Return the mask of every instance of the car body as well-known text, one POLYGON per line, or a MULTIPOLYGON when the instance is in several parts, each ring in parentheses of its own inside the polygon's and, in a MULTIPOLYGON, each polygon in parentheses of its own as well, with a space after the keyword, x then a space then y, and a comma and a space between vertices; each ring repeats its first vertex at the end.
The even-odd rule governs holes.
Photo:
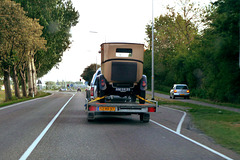
POLYGON ((101 68, 102 67, 98 68, 96 72, 94 74, 91 81, 90 86, 90 98, 93 99, 97 97, 97 83, 96 79, 97 81, 97 76, 101 74, 101 68))
POLYGON ((60 88, 59 91, 67 91, 67 89, 65 88, 60 88))
POLYGON ((190 92, 188 86, 185 84, 174 84, 172 89, 170 91, 170 98, 176 99, 174 98, 177 97, 184 97, 185 99, 187 98, 188 100, 190 96, 190 92))
MULTIPOLYGON (((136 100, 136 94, 145 99, 145 94, 147 87, 147 77, 143 73, 144 44, 134 43, 121 43, 116 42, 112 43, 105 43, 101 44, 101 68, 102 73, 97 77, 98 85, 98 97, 114 95, 117 95, 122 97, 126 96, 130 96, 133 102, 137 101, 136 100)), ((139 102, 141 103, 145 103, 145 101, 140 99, 139 102)), ((104 98, 103 100, 100 102, 104 102, 104 98)))

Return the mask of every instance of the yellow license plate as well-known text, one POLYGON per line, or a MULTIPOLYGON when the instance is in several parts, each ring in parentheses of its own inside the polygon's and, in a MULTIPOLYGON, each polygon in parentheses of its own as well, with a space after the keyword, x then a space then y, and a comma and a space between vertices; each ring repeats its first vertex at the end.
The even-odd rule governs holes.
POLYGON ((114 107, 99 107, 99 111, 115 111, 116 108, 114 107))
POLYGON ((185 94, 181 94, 179 95, 183 95, 185 94))

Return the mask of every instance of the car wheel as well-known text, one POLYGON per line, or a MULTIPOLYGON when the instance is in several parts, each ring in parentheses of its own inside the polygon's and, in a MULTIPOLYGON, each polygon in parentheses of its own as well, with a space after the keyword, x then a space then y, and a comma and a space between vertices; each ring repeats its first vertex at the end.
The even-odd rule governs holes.
POLYGON ((137 96, 133 95, 131 97, 131 102, 136 102, 136 97, 137 96))
MULTIPOLYGON (((104 90, 100 90, 99 93, 99 97, 101 97, 105 96, 105 91, 104 90)), ((106 99, 104 98, 103 98, 98 101, 101 103, 105 103, 106 99)))
MULTIPOLYGON (((139 96, 145 99, 145 97, 146 91, 140 91, 140 95, 139 96)), ((145 104, 145 101, 140 99, 139 100, 140 105, 141 104, 145 104)))

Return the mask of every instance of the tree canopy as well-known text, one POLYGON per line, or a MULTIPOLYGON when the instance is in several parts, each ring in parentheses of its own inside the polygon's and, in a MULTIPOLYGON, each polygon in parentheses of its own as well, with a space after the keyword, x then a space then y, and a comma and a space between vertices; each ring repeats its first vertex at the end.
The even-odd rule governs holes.
POLYGON ((0 7, 0 66, 1 70, 0 74, 4 76, 5 96, 7 101, 12 98, 10 84, 10 75, 14 83, 15 96, 20 98, 18 77, 19 78, 20 76, 23 96, 27 96, 26 86, 26 80, 28 83, 28 87, 29 95, 32 96, 37 93, 36 83, 37 79, 45 74, 60 62, 64 51, 65 51, 69 48, 71 43, 70 38, 71 36, 70 31, 71 27, 76 25, 78 22, 79 15, 73 6, 70 0, 25 0, 27 1, 17 0, 13 1, 9 0, 1 0, 0 7))
POLYGON ((20 3, 26 12, 28 17, 40 19, 39 20, 40 25, 43 26, 43 36, 47 41, 47 51, 38 51, 38 54, 35 55, 35 61, 38 77, 40 77, 47 73, 62 60, 63 53, 69 48, 71 43, 70 38, 71 36, 70 31, 71 27, 75 26, 78 22, 79 14, 75 9, 72 4, 71 0, 33 0, 14 0, 19 3, 20 3))
MULTIPOLYGON (((212 4, 207 8, 205 16, 201 18, 200 15, 204 15, 204 12, 198 13, 202 21, 202 25, 196 25, 196 22, 192 21, 192 17, 186 16, 186 12, 188 7, 188 15, 196 15, 199 10, 194 8, 190 0, 186 0, 187 3, 184 4, 182 12, 176 12, 170 8, 168 13, 155 18, 154 30, 155 38, 154 46, 155 58, 155 85, 156 89, 168 91, 173 83, 185 83, 189 85, 191 89, 191 94, 199 97, 208 98, 217 101, 233 102, 240 103, 240 97, 239 91, 240 87, 240 70, 238 65, 239 59, 239 7, 240 9, 239 1, 229 0, 219 0, 212 4)), ((149 23, 146 27, 146 31, 149 48, 145 53, 144 73, 149 77, 149 82, 151 82, 151 73, 149 68, 151 68, 151 47, 151 26, 149 23)))
MULTIPOLYGON (((93 76, 96 71, 96 64, 92 64, 86 67, 81 75, 81 76, 85 81, 89 82, 89 85, 91 81, 93 76)), ((99 66, 101 65, 97 65, 97 68, 101 67, 99 66)))

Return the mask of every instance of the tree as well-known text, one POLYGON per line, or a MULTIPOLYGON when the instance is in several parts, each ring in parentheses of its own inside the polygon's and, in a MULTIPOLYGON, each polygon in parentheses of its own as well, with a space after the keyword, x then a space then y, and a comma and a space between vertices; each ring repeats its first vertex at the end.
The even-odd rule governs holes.
MULTIPOLYGON (((81 75, 81 76, 85 81, 90 82, 91 82, 92 77, 96 71, 96 64, 92 64, 86 67, 81 75)), ((97 68, 101 67, 99 66, 101 65, 97 65, 97 68)))
MULTIPOLYGON (((155 38, 154 43, 155 49, 154 47, 155 67, 154 65, 155 71, 155 76, 158 81, 155 85, 157 89, 160 85, 158 84, 171 86, 174 83, 187 83, 187 69, 186 60, 189 56, 189 52, 192 41, 193 42, 194 38, 197 34, 197 29, 191 23, 186 21, 180 14, 170 13, 172 14, 161 15, 157 18, 155 18, 155 38)), ((146 32, 148 36, 149 44, 151 41, 151 25, 147 25, 146 32)), ((147 65, 145 62, 144 69, 147 65)), ((148 72, 151 70, 145 70, 148 72)))
POLYGON ((239 12, 240 2, 232 0, 219 0, 214 2, 212 8, 211 6, 212 11, 208 14, 206 19, 208 27, 204 31, 201 43, 201 48, 199 48, 202 57, 203 71, 204 69, 203 86, 207 92, 207 96, 212 99, 219 101, 240 102, 240 96, 239 92, 240 86, 240 71, 238 65, 239 43, 239 12), (218 89, 221 85, 225 89, 218 89))
POLYGON ((39 19, 40 25, 44 27, 43 30, 43 36, 47 41, 47 45, 45 46, 49 49, 46 51, 38 51, 38 53, 34 55, 34 62, 36 66, 37 76, 40 77, 44 75, 60 62, 64 51, 65 51, 69 48, 71 43, 70 40, 71 35, 70 32, 70 28, 78 23, 79 14, 72 5, 71 0, 34 0, 36 1, 28 0, 23 1, 21 0, 14 0, 17 2, 21 3, 21 5, 27 13, 28 16, 34 19, 35 18, 39 19))
POLYGON ((1 67, 4 71, 4 80, 5 92, 6 100, 11 100, 12 96, 11 94, 10 81, 9 76, 10 78, 10 72, 12 72, 13 82, 14 80, 15 93, 16 97, 20 97, 19 90, 18 77, 17 70, 18 66, 22 65, 23 61, 30 63, 29 54, 30 52, 35 51, 39 49, 45 49, 45 45, 46 41, 41 37, 42 31, 42 27, 38 24, 37 19, 33 20, 25 15, 25 12, 20 5, 12 1, 8 0, 2 0, 2 3, 0 5, 0 12, 1 18, 0 22, 1 26, 1 36, 2 34, 0 48, 1 48, 0 53, 0 62, 1 67))

